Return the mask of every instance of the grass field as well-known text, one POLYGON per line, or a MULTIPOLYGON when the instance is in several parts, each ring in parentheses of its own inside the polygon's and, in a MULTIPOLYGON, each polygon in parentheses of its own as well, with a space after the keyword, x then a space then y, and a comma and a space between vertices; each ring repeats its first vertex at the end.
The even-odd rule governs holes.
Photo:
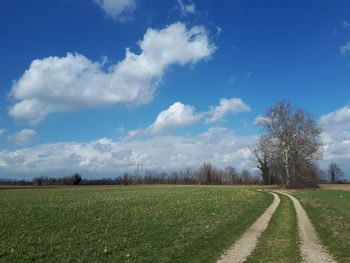
POLYGON ((329 248, 330 252, 335 256, 338 262, 350 262, 350 191, 342 190, 318 190, 316 191, 308 191, 302 192, 298 191, 293 193, 301 202, 303 206, 306 210, 311 220, 325 245, 329 248))
POLYGON ((41 189, 5 190, 0 192, 0 262, 26 262, 30 261, 43 262, 212 262, 243 233, 268 206, 272 200, 272 195, 255 191, 249 188, 225 187, 194 187, 146 186, 144 187, 129 187, 62 189, 41 189))

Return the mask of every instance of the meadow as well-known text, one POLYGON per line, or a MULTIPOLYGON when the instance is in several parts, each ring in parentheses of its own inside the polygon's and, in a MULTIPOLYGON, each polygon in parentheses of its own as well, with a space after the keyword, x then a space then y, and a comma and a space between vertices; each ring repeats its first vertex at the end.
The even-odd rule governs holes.
POLYGON ((350 186, 342 186, 338 187, 330 185, 330 189, 325 189, 313 191, 298 191, 293 193, 301 202, 303 206, 307 211, 310 218, 323 242, 329 249, 331 253, 335 256, 337 261, 346 263, 350 261, 350 186))
POLYGON ((183 186, 131 186, 127 187, 101 187, 65 189, 21 189, 0 191, 0 262, 26 262, 30 261, 43 262, 212 262, 245 231, 268 206, 272 200, 272 196, 247 187, 183 186))
MULTIPOLYGON (((112 186, 114 187, 40 188, 9 189, 5 187, 0 190, 0 262, 26 262, 30 261, 41 262, 213 262, 240 237, 253 222, 262 214, 272 201, 272 195, 261 191, 257 191, 258 187, 230 186, 112 186)), ((350 262, 350 190, 342 189, 297 190, 289 192, 298 198, 307 212, 323 243, 338 262, 350 262)), ((256 248, 245 262, 301 262, 296 214, 292 202, 286 196, 279 194, 281 201, 266 230, 259 238, 256 248)))

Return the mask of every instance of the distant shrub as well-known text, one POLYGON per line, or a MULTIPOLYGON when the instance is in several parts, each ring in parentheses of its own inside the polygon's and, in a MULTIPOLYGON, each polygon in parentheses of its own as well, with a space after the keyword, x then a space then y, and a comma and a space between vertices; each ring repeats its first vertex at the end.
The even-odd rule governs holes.
POLYGON ((73 183, 73 185, 79 185, 82 179, 82 177, 77 173, 75 173, 72 179, 73 183))
POLYGON ((33 179, 33 184, 38 186, 42 186, 43 185, 48 184, 49 180, 51 179, 45 176, 40 176, 33 179))
POLYGON ((63 180, 63 184, 66 185, 79 185, 82 179, 82 177, 77 173, 73 174, 75 175, 64 177, 63 180))
POLYGON ((62 178, 55 178, 44 176, 35 177, 32 181, 32 184, 37 186, 52 185, 78 185, 81 183, 82 179, 81 175, 77 173, 75 173, 75 174, 71 176, 67 176, 62 178))

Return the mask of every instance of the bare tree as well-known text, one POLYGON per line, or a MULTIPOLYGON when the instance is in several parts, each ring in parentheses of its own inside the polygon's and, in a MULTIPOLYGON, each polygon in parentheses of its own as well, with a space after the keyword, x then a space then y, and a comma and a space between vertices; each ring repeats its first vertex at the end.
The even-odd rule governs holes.
POLYGON ((344 173, 337 163, 332 162, 329 166, 328 173, 330 179, 332 183, 334 183, 338 181, 342 178, 344 173))
POLYGON ((269 172, 270 170, 270 163, 272 159, 273 155, 273 151, 271 138, 267 136, 261 136, 259 140, 251 149, 252 155, 253 153, 253 158, 258 164, 257 163, 257 168, 261 170, 262 174, 262 177, 264 184, 272 184, 269 172))
POLYGON ((283 182, 283 178, 282 174, 284 173, 283 170, 283 166, 281 161, 281 157, 280 159, 279 156, 274 155, 274 156, 269 165, 270 170, 269 171, 270 178, 271 180, 271 184, 282 184, 283 182))
POLYGON ((252 183, 252 179, 248 170, 247 169, 243 169, 241 173, 241 177, 243 185, 244 184, 250 184, 252 183))
POLYGON ((213 178, 213 166, 209 163, 203 163, 203 164, 199 169, 197 173, 197 177, 200 184, 212 184, 213 178))
MULTIPOLYGON (((308 169, 313 166, 314 161, 320 157, 321 143, 320 137, 321 131, 315 119, 308 113, 302 109, 295 109, 290 103, 280 102, 268 110, 264 118, 260 124, 265 130, 269 138, 270 136, 275 158, 279 158, 279 162, 282 166, 283 175, 282 173, 283 184, 287 187, 296 187, 310 179, 309 176, 310 173, 304 173, 303 168, 307 167, 308 169)), ((311 181, 315 181, 313 177, 311 181)))
POLYGON ((233 184, 236 182, 237 172, 235 168, 236 167, 231 166, 227 166, 225 169, 225 173, 226 177, 228 183, 233 184))

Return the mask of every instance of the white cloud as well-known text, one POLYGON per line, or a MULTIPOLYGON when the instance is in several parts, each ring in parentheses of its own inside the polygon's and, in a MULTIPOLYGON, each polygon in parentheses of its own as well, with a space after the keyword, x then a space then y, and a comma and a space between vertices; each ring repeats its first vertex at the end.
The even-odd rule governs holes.
POLYGON ((198 121, 204 119, 206 123, 213 123, 222 120, 227 114, 234 113, 244 111, 250 111, 250 107, 245 104, 240 98, 234 98, 230 99, 222 98, 218 106, 211 106, 209 111, 205 112, 195 113, 195 109, 194 106, 186 105, 180 102, 176 102, 172 104, 169 108, 159 113, 156 119, 153 124, 144 129, 138 129, 128 132, 126 138, 132 138, 144 135, 153 135, 162 133, 169 130, 178 128, 186 126, 198 121))
POLYGON ((259 116, 255 118, 253 124, 257 126, 258 126, 264 123, 268 120, 268 118, 261 116, 259 116))
POLYGON ((5 129, 0 129, 0 136, 4 134, 7 130, 5 129))
POLYGON ((206 123, 211 123, 220 121, 226 116, 231 113, 244 112, 250 111, 250 107, 243 102, 241 98, 233 98, 229 99, 225 98, 221 98, 218 106, 211 106, 206 121, 206 123))
POLYGON ((171 105, 168 109, 161 112, 157 117, 154 123, 149 127, 152 133, 157 134, 162 132, 166 130, 185 126, 193 123, 199 119, 199 116, 194 113, 194 106, 185 105, 180 102, 176 102, 171 105))
POLYGON ((210 130, 197 136, 190 137, 170 136, 164 136, 150 137, 146 139, 139 139, 122 140, 114 142, 105 138, 87 143, 80 143, 74 142, 47 144, 10 151, 0 151, 0 158, 3 162, 0 165, 0 174, 5 174, 10 171, 14 173, 33 172, 33 173, 42 172, 48 174, 59 171, 77 171, 82 172, 84 177, 84 172, 104 173, 113 172, 114 175, 119 172, 135 170, 140 163, 144 169, 171 170, 191 167, 196 168, 206 161, 222 168, 229 165, 233 165, 240 169, 254 167, 249 158, 250 153, 248 148, 254 141, 256 137, 246 136, 238 136, 233 132, 224 128, 218 127, 208 129, 210 130))
POLYGON ((29 144, 34 140, 36 139, 38 135, 36 131, 31 129, 24 129, 20 131, 11 135, 9 135, 9 139, 12 141, 14 141, 16 145, 23 146, 29 144))
POLYGON ((135 0, 95 0, 95 1, 102 9, 106 14, 108 16, 114 19, 119 19, 117 20, 123 21, 129 18, 132 14, 136 8, 136 4, 135 0))
POLYGON ((346 54, 350 52, 350 41, 348 42, 343 46, 340 47, 340 50, 341 54, 346 54))
POLYGON ((185 16, 189 14, 194 14, 196 13, 196 9, 195 5, 192 1, 188 1, 186 4, 183 0, 177 0, 177 2, 179 6, 181 13, 181 14, 185 16))
MULTIPOLYGON (((239 169, 247 168, 254 169, 254 165, 250 160, 249 148, 256 140, 258 136, 241 136, 228 129, 220 127, 212 127, 207 131, 196 136, 158 136, 131 138, 124 140, 113 141, 105 138, 85 143, 71 142, 66 142, 42 145, 10 151, 6 150, 0 151, 0 175, 12 173, 23 174, 23 172, 44 173, 48 175, 55 172, 66 171, 70 172, 75 171, 81 172, 84 176, 85 172, 92 172, 98 176, 104 173, 110 173, 114 175, 119 172, 135 170, 140 163, 146 169, 169 170, 200 166, 205 160, 222 168, 228 165, 232 165, 239 169)), ((350 122, 347 121, 350 107, 345 107, 320 117, 320 123, 324 130, 322 137, 324 148, 324 157, 320 164, 322 168, 326 169, 330 162, 337 162, 349 177, 350 165, 350 122)))
POLYGON ((319 122, 323 129, 322 139, 324 150, 323 158, 324 162, 324 166, 328 166, 330 162, 336 162, 340 164, 345 171, 350 172, 350 110, 350 106, 346 106, 335 111, 320 117, 319 122))
POLYGON ((144 129, 139 129, 131 131, 128 133, 127 137, 131 138, 142 135, 151 134, 159 134, 165 131, 186 126, 191 124, 199 120, 201 115, 195 113, 194 106, 186 105, 180 102, 176 102, 167 109, 159 113, 156 119, 153 124, 151 124, 148 128, 144 129))
POLYGON ((137 106, 145 104, 152 100, 156 89, 168 67, 174 64, 182 65, 193 64, 203 59, 208 58, 215 52, 216 47, 209 42, 207 34, 203 27, 197 26, 187 29, 184 23, 175 23, 161 30, 153 29, 148 29, 143 38, 139 43, 141 54, 136 54, 127 49, 125 58, 107 71, 103 69, 103 62, 94 62, 82 55, 69 53, 64 57, 50 57, 34 60, 21 77, 12 85, 11 95, 20 101, 10 108, 10 115, 16 118, 28 119, 33 124, 41 122, 49 113, 72 110, 76 110, 120 103, 137 106))
POLYGON ((320 123, 328 127, 332 125, 337 125, 335 126, 342 125, 349 125, 350 127, 350 107, 346 106, 342 108, 328 114, 324 115, 320 117, 320 123))

